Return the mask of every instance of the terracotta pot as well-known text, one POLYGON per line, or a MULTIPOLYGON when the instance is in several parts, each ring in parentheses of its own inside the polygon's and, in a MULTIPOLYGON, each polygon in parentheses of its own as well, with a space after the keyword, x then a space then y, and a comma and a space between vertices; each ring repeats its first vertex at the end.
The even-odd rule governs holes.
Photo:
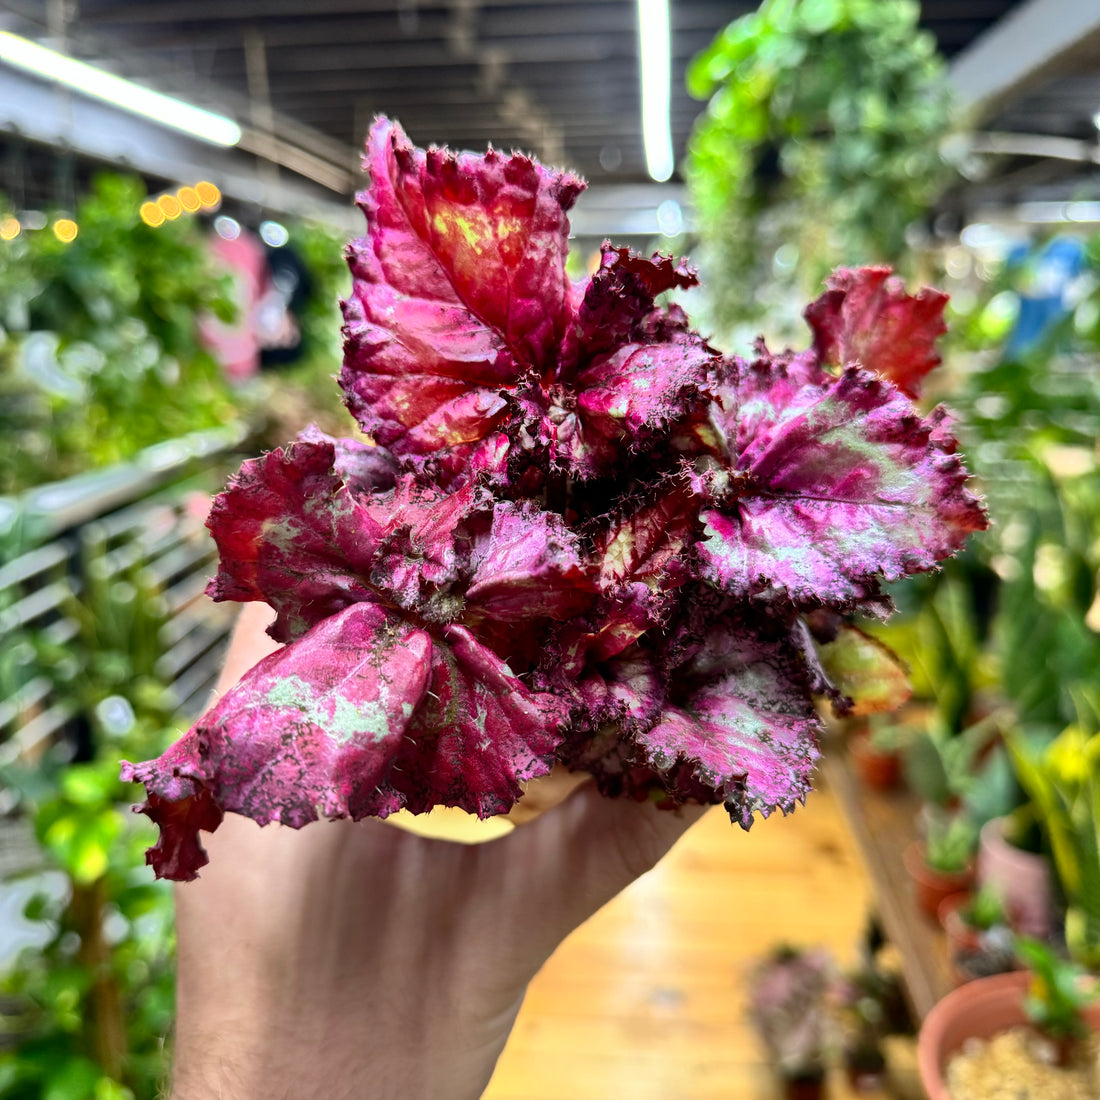
POLYGON ((865 784, 876 790, 885 791, 894 789, 898 784, 901 773, 901 759, 898 753, 890 751, 883 751, 874 746, 868 733, 864 731, 856 731, 847 740, 847 748, 855 770, 865 784))
MULTIPOLYGON (((936 1004, 925 1020, 918 1037, 918 1068, 929 1100, 951 1100, 944 1078, 949 1059, 970 1038, 987 1039, 1000 1032, 1025 1023, 1024 999, 1030 980, 1030 974, 1024 970, 971 981, 958 988, 936 1004)), ((1100 1005, 1094 1005, 1085 1010, 1085 1018, 1091 1028, 1100 1029, 1100 1005)))
POLYGON ((1004 838, 1005 818, 995 818, 981 828, 978 864, 978 880, 983 885, 990 885, 999 892, 1016 928, 1023 933, 1042 939, 1047 938, 1051 932, 1053 899, 1050 863, 1043 855, 1027 852, 1012 845, 1004 838))
POLYGON ((955 951, 972 953, 980 950, 981 943, 978 931, 966 923, 960 911, 969 903, 971 895, 967 891, 949 895, 940 902, 937 911, 937 917, 947 937, 952 955, 955 951))
POLYGON ((970 867, 963 871, 954 873, 942 873, 928 866, 924 858, 924 850, 920 842, 914 841, 903 851, 903 862, 914 883, 916 901, 920 910, 935 920, 940 905, 949 895, 968 892, 974 881, 974 869, 970 867))

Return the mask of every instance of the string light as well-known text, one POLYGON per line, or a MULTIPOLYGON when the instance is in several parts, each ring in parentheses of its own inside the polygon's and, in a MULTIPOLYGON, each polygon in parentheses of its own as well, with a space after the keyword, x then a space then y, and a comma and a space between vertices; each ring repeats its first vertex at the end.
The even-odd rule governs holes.
POLYGON ((205 180, 197 183, 194 188, 201 204, 206 208, 213 208, 219 205, 221 201, 221 194, 219 188, 214 184, 205 180))
POLYGON ((169 194, 163 194, 155 202, 166 219, 173 220, 179 218, 184 209, 176 196, 169 194))
POLYGON ((0 240, 5 241, 10 241, 18 237, 22 229, 21 224, 17 218, 10 216, 0 220, 0 240))
POLYGON ((78 226, 76 222, 70 219, 64 218, 60 218, 55 221, 53 225, 53 230, 54 234, 58 240, 64 243, 71 243, 78 235, 78 226))
POLYGON ((195 213, 201 208, 202 204, 197 192, 195 188, 188 186, 184 186, 177 191, 176 196, 184 211, 191 213, 195 213))
POLYGON ((151 227, 155 228, 163 224, 165 220, 165 216, 158 205, 151 201, 145 201, 140 208, 140 217, 145 224, 151 227))

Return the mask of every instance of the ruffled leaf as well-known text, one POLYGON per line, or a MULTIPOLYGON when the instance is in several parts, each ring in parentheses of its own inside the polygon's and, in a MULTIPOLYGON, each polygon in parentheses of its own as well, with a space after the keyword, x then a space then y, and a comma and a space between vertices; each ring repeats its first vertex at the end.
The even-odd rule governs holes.
POLYGON ((935 348, 937 339, 947 331, 943 315, 948 295, 925 287, 916 296, 907 295, 903 282, 887 267, 865 267, 856 269, 837 269, 828 279, 826 292, 806 308, 804 315, 814 333, 814 347, 822 362, 842 367, 856 363, 890 381, 912 397, 918 396, 923 378, 943 360, 935 348))
POLYGON ((491 150, 483 156, 414 149, 398 126, 380 118, 371 130, 366 158, 372 184, 359 200, 367 220, 367 235, 349 246, 354 291, 345 304, 345 361, 340 380, 350 409, 368 433, 397 454, 421 455, 486 438, 502 420, 507 406, 501 392, 555 358, 569 320, 569 286, 564 267, 569 230, 566 214, 584 185, 576 176, 548 171, 523 155, 504 156, 491 150))
POLYGON ((404 806, 419 813, 435 805, 457 806, 482 816, 505 811, 521 796, 520 782, 548 772, 565 709, 554 697, 531 692, 462 627, 446 627, 441 637, 403 621, 375 604, 359 603, 326 620, 296 642, 259 662, 181 741, 157 761, 124 768, 124 778, 144 783, 150 798, 143 809, 162 827, 161 841, 147 854, 159 877, 190 878, 207 861, 196 836, 199 827, 212 831, 225 811, 243 814, 262 824, 277 822, 298 828, 318 818, 385 816, 404 806))
POLYGON ((700 511, 706 534, 698 546, 702 576, 733 596, 790 600, 802 606, 842 606, 877 597, 878 583, 929 569, 961 548, 968 534, 986 527, 986 517, 977 499, 966 489, 967 473, 938 422, 923 422, 907 398, 862 370, 850 369, 828 385, 803 387, 791 397, 791 411, 730 458, 730 468, 715 470, 700 487, 717 503, 700 511))
POLYGON ((467 611, 506 622, 527 623, 543 617, 563 621, 593 604, 596 586, 590 567, 582 558, 576 535, 568 529, 560 516, 534 508, 503 503, 496 506, 490 528, 474 547, 471 557, 472 580, 466 594, 467 611))
POLYGON ((326 441, 293 443, 245 463, 213 505, 207 522, 221 555, 218 573, 207 589, 213 600, 266 601, 278 612, 270 632, 279 642, 293 640, 319 621, 355 601, 372 597, 366 582, 382 535, 382 528, 354 498, 336 468, 336 444, 326 441))

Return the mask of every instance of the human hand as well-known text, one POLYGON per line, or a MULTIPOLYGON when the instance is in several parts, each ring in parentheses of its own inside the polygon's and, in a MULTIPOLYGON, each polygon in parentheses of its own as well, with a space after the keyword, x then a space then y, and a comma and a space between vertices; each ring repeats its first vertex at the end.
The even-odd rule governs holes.
MULTIPOLYGON (((177 888, 179 970, 174 1099, 292 1100, 472 1100, 482 1094, 511 1029, 528 983, 561 940, 624 887, 655 864, 706 808, 690 807, 673 814, 631 802, 606 799, 587 783, 559 805, 500 839, 476 846, 429 840, 375 820, 320 822, 298 831, 229 815, 208 843, 212 859, 197 881, 177 888)), ((266 609, 249 607, 243 615, 222 679, 229 683, 274 646, 261 632, 266 609)))

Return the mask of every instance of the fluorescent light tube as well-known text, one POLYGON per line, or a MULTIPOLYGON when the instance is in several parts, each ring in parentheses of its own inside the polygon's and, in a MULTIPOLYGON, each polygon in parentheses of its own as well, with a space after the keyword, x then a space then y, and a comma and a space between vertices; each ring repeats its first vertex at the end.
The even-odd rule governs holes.
POLYGON ((152 90, 8 32, 0 30, 0 61, 35 75, 64 85, 84 95, 96 98, 213 144, 224 146, 235 146, 241 138, 241 128, 232 120, 152 90))
POLYGON ((664 182, 672 176, 674 166, 671 133, 670 114, 671 81, 670 76, 670 32, 668 0, 637 0, 640 83, 644 148, 648 173, 655 181, 664 182))

